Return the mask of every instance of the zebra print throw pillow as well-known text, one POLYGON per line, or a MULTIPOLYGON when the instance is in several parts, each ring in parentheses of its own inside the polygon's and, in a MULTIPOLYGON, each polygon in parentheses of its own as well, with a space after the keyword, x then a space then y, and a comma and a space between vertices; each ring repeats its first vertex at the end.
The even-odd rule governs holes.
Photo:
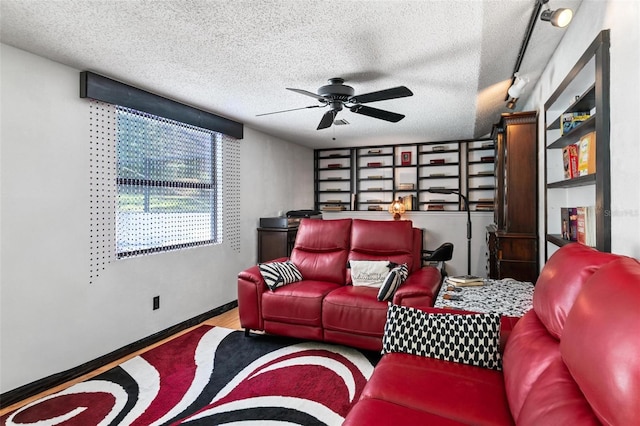
POLYGON ((262 263, 258 265, 261 275, 262 275, 269 290, 274 291, 279 287, 298 281, 302 281, 302 275, 293 262, 288 260, 284 262, 278 262, 262 263))

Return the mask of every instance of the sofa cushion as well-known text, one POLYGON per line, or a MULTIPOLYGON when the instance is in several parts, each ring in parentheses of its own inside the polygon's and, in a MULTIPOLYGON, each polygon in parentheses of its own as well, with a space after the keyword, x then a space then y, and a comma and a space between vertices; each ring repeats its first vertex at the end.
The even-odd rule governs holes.
POLYGON ((638 424, 640 395, 640 262, 630 258, 622 258, 601 267, 585 284, 567 318, 560 345, 562 357, 568 369, 601 422, 605 424, 618 424, 623 425, 638 424))
POLYGON ((400 352, 451 361, 493 369, 501 369, 500 340, 500 314, 469 314, 449 313, 445 311, 441 313, 427 313, 414 308, 394 305, 390 305, 388 310, 383 339, 383 353, 400 352))
POLYGON ((377 297, 378 301, 388 301, 392 299, 396 291, 401 284, 407 279, 408 273, 407 264, 403 264, 395 267, 390 271, 385 278, 383 283, 379 290, 377 297))
POLYGON ((358 287, 347 285, 333 291, 326 296, 323 303, 323 325, 326 329, 382 338, 387 311, 387 303, 377 301, 377 295, 378 289, 369 287, 358 287))
MULTIPOLYGON (((411 221, 377 221, 357 219, 353 219, 351 231, 351 246, 349 254, 349 260, 388 260, 397 264, 407 263, 409 271, 413 271, 413 263, 414 233, 411 221)), ((350 278, 348 278, 346 283, 350 283, 350 278)))
POLYGON ((601 424, 597 418, 564 364, 560 358, 555 358, 546 368, 537 379, 530 390, 523 405, 522 409, 516 421, 518 425, 575 425, 584 426, 601 424))
POLYGON ((290 258, 294 262, 305 279, 331 282, 344 285, 346 278, 346 266, 349 251, 352 219, 325 220, 311 219, 302 219, 300 223, 290 258))
POLYGON ((618 255, 600 252, 581 244, 574 243, 562 247, 550 257, 541 272, 536 284, 533 299, 533 307, 541 321, 555 338, 560 339, 566 318, 573 304, 585 281, 601 266, 619 258, 618 255))
POLYGON ((262 310, 264 320, 318 327, 322 326, 322 304, 325 296, 333 290, 341 286, 337 284, 321 281, 308 280, 306 279, 278 288, 272 292, 265 292, 262 297, 262 310))
MULTIPOLYGON (((362 394, 361 401, 369 399, 382 400, 439 416, 466 424, 501 425, 513 424, 504 392, 503 377, 500 371, 402 353, 392 353, 384 355, 377 365, 362 394)), ((440 424, 428 422, 424 424, 440 424)))
POLYGON ((503 369, 505 388, 511 412, 517 423, 524 403, 533 385, 550 364, 561 359, 559 343, 554 337, 550 335, 533 310, 524 315, 513 327, 503 353, 503 369))
POLYGON ((259 270, 268 288, 272 291, 279 287, 298 281, 302 281, 302 275, 293 262, 289 260, 283 262, 277 262, 263 263, 259 264, 259 270))
POLYGON ((378 399, 363 399, 358 402, 350 411, 341 426, 354 426, 371 425, 386 426, 409 425, 427 425, 450 426, 456 426, 467 425, 464 423, 446 418, 442 416, 420 410, 401 404, 378 399))
POLYGON ((348 262, 353 286, 364 286, 380 288, 390 271, 395 265, 386 260, 352 260, 348 262))

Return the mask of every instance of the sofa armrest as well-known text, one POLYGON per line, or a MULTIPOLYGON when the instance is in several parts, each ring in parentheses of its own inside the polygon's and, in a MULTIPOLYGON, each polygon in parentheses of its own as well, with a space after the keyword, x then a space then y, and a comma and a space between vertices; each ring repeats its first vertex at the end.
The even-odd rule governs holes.
POLYGON ((263 323, 261 310, 262 302, 262 293, 267 290, 267 287, 257 265, 242 271, 238 274, 238 307, 240 323, 243 328, 248 329, 263 330, 263 323))
POLYGON ((393 303, 397 305, 407 306, 419 308, 424 307, 429 307, 433 306, 436 297, 439 291, 441 283, 441 275, 437 268, 430 266, 426 266, 415 271, 408 276, 405 282, 401 284, 394 294, 393 303))
MULTIPOLYGON (((261 309, 262 307, 262 294, 269 290, 260 272, 258 264, 238 273, 238 308, 241 326, 246 329, 263 330, 263 322, 261 309)), ((287 257, 274 259, 266 263, 287 261, 287 257)))

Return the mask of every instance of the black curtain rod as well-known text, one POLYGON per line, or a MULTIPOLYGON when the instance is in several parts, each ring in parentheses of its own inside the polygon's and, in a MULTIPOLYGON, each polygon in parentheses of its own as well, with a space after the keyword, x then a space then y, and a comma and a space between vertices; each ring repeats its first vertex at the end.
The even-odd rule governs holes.
POLYGON ((81 71, 80 76, 80 97, 93 99, 130 108, 177 121, 228 135, 238 139, 243 139, 243 124, 181 103, 111 79, 88 71, 81 71))

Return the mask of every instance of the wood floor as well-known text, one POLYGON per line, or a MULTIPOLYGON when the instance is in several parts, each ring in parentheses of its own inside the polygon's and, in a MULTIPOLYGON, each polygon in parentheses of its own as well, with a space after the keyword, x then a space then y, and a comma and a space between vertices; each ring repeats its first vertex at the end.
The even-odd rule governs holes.
POLYGON ((104 366, 92 372, 82 376, 29 398, 6 407, 0 410, 0 416, 19 408, 31 402, 46 396, 60 391, 76 383, 83 381, 100 374, 114 367, 119 364, 161 344, 186 333, 198 326, 203 324, 241 330, 238 313, 238 308, 234 308, 218 316, 209 319, 200 324, 180 332, 168 338, 158 342, 143 349, 104 366))

